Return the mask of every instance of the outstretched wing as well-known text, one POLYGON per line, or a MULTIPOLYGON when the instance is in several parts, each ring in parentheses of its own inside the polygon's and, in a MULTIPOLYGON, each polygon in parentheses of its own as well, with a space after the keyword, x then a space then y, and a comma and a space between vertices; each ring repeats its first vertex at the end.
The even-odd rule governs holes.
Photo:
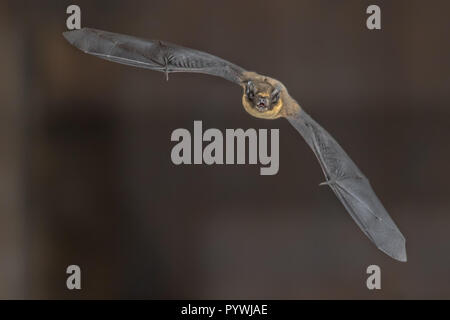
POLYGON ((78 30, 63 32, 64 37, 73 45, 86 53, 94 55, 104 59, 124 64, 158 71, 167 73, 176 72, 187 72, 202 73, 222 77, 235 83, 240 84, 244 70, 240 67, 218 57, 196 50, 157 40, 147 40, 130 36, 88 28, 78 30))
POLYGON ((306 112, 302 111, 286 119, 293 125, 302 136, 314 152, 321 166, 327 180, 323 184, 329 185, 354 220, 372 242, 381 250, 393 258, 400 261, 407 261, 405 243, 405 239, 374 192, 368 180, 345 152, 330 134, 316 122, 306 113, 306 112))

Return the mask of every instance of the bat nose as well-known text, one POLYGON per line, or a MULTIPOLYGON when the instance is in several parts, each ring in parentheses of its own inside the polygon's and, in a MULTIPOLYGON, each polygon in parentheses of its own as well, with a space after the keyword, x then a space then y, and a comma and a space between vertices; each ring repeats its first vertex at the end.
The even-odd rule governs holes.
POLYGON ((267 98, 263 97, 259 97, 258 102, 258 104, 268 105, 267 104, 268 101, 267 98))

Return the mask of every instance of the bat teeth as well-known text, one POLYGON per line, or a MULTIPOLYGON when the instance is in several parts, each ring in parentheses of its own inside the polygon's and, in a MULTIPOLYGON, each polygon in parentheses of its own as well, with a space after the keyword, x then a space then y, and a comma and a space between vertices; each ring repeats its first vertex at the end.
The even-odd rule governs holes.
POLYGON ((256 110, 260 112, 263 112, 268 110, 268 108, 264 105, 265 106, 256 105, 256 110))

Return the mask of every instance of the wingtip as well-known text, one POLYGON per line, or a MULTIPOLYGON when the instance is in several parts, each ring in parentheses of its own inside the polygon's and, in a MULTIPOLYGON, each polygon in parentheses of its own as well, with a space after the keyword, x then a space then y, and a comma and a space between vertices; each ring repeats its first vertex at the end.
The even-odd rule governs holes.
POLYGON ((397 260, 401 262, 407 262, 407 256, 406 245, 406 241, 402 234, 402 239, 400 247, 397 253, 397 260))
POLYGON ((62 34, 65 39, 72 45, 80 49, 81 50, 86 51, 86 47, 88 46, 88 40, 92 37, 93 33, 95 30, 94 29, 86 28, 81 28, 63 32, 62 34))
POLYGON ((63 37, 71 44, 73 45, 80 36, 83 29, 78 29, 76 30, 66 31, 62 33, 63 37))
POLYGON ((397 260, 401 262, 407 262, 407 254, 405 245, 404 244, 403 249, 400 253, 397 260))
POLYGON ((400 253, 400 254, 396 256, 391 256, 396 260, 402 262, 407 262, 407 257, 406 250, 405 250, 400 253))
POLYGON ((402 236, 402 241, 395 246, 391 246, 388 248, 379 247, 379 249, 394 259, 401 262, 407 262, 407 258, 406 245, 404 238, 402 236))

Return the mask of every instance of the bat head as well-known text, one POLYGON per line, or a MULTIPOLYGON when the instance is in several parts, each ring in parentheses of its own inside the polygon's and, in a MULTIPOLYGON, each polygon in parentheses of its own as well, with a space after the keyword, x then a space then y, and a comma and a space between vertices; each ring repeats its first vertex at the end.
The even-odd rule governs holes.
POLYGON ((260 118, 271 119, 277 118, 283 105, 282 91, 282 87, 273 81, 269 81, 265 78, 261 79, 248 80, 245 84, 242 100, 245 110, 253 116, 260 118))

